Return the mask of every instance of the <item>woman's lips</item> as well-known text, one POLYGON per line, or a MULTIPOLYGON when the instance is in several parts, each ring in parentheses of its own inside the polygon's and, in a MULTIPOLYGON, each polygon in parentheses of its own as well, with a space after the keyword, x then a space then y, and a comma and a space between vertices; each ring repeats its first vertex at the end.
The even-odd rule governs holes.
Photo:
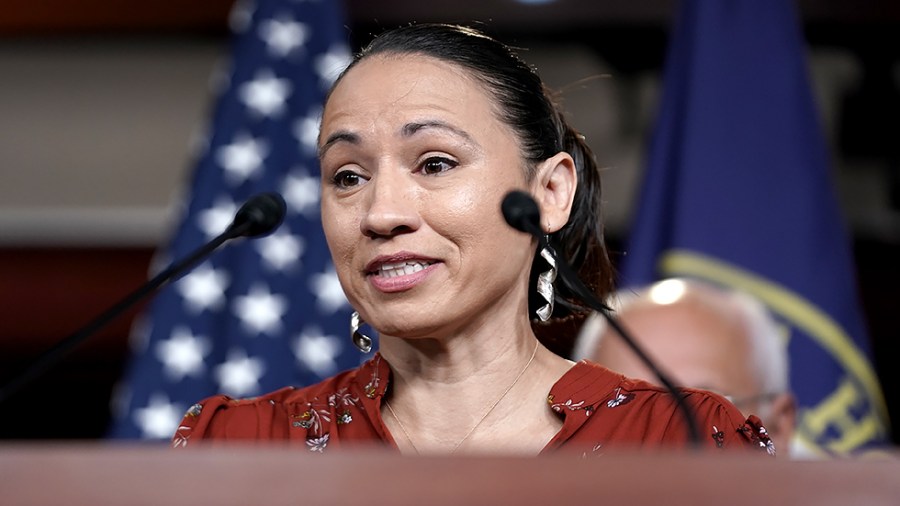
POLYGON ((403 291, 412 288, 421 282, 433 272, 439 262, 431 259, 402 254, 379 258, 368 264, 366 271, 367 278, 376 290, 388 293, 403 291))
POLYGON ((406 261, 386 263, 382 264, 374 274, 380 276, 390 278, 406 275, 410 275, 423 270, 433 263, 428 261, 420 260, 409 260, 411 261, 406 261))

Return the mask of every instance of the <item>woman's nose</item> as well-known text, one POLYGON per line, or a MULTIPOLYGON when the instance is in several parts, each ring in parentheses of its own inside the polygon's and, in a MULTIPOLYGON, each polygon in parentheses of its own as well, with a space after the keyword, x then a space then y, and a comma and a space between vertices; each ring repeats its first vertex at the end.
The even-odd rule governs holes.
POLYGON ((400 234, 412 232, 418 229, 420 224, 420 217, 416 203, 415 190, 404 184, 402 176, 389 176, 380 174, 368 184, 368 205, 360 225, 362 233, 369 238, 392 237, 400 234))

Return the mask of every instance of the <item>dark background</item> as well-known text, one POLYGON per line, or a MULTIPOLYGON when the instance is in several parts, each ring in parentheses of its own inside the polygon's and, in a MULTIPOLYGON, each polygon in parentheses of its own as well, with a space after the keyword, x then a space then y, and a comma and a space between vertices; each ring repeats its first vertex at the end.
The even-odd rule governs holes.
MULTIPOLYGON (((900 441, 900 374, 894 362, 897 356, 900 271, 900 173, 898 169, 900 101, 900 5, 890 1, 809 1, 798 2, 806 38, 811 49, 839 48, 852 54, 862 69, 860 82, 840 97, 832 146, 833 157, 844 178, 852 178, 857 166, 878 174, 879 188, 888 194, 888 203, 873 220, 856 208, 866 195, 849 197, 840 191, 855 254, 860 301, 868 324, 876 370, 879 375, 892 419, 894 442, 900 441)), ((394 0, 383 1, 347 0, 348 31, 354 43, 366 42, 371 34, 408 21, 477 22, 502 40, 526 47, 548 43, 577 43, 599 53, 623 78, 660 70, 664 59, 668 28, 677 3, 668 1, 622 1, 560 0, 546 5, 528 6, 505 0, 471 2, 394 0)), ((54 244, 52 239, 36 244, 0 243, 0 381, 12 376, 42 352, 146 280, 155 244, 54 244)), ((109 0, 13 0, 0 12, 0 47, 35 41, 139 41, 163 44, 200 38, 227 45, 227 19, 232 0, 154 1, 136 5, 109 0)), ((138 307, 86 342, 57 366, 0 406, 0 439, 91 439, 103 437, 109 420, 111 394, 126 362, 129 329, 138 307)), ((620 252, 627 237, 627 227, 611 230, 610 244, 620 252)), ((11 168, 0 165, 0 181, 7 176, 11 168)), ((855 294, 847 294, 847 304, 856 303, 855 294)))

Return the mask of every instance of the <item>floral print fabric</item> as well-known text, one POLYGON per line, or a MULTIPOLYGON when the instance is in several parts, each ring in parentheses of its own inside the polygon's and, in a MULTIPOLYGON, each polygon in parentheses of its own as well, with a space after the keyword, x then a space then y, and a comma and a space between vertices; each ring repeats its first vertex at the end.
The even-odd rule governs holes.
MULTIPOLYGON (((287 387, 260 397, 239 400, 220 395, 203 400, 189 409, 173 437, 172 446, 178 448, 191 447, 199 444, 241 440, 282 440, 313 453, 324 453, 338 448, 376 444, 398 449, 381 416, 381 403, 390 381, 390 366, 377 354, 356 370, 347 371, 315 385, 303 388, 287 387)), ((562 419, 562 428, 541 452, 573 451, 583 456, 601 455, 610 449, 688 448, 691 444, 688 425, 675 400, 666 390, 643 381, 630 379, 588 361, 580 361, 561 377, 546 396, 549 409, 562 419)), ((745 419, 736 408, 721 396, 701 390, 682 389, 683 397, 701 432, 700 446, 712 449, 747 449, 774 455, 774 447, 759 419, 753 416, 745 419)))

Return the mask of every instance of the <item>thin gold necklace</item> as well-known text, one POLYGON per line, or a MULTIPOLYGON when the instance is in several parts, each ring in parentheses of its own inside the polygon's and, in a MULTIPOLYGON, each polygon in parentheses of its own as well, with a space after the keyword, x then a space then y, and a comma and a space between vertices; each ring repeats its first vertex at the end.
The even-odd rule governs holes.
MULTIPOLYGON (((527 370, 535 358, 537 350, 539 346, 539 342, 537 340, 531 356, 526 364, 513 381, 504 391, 498 399, 492 403, 486 411, 465 435, 456 444, 450 452, 451 454, 455 453, 462 444, 468 439, 487 417, 505 397, 518 382, 527 370)), ((390 413, 397 423, 409 443, 412 447, 417 456, 420 454, 409 433, 401 420, 394 411, 387 400, 385 398, 384 403, 390 413)))

